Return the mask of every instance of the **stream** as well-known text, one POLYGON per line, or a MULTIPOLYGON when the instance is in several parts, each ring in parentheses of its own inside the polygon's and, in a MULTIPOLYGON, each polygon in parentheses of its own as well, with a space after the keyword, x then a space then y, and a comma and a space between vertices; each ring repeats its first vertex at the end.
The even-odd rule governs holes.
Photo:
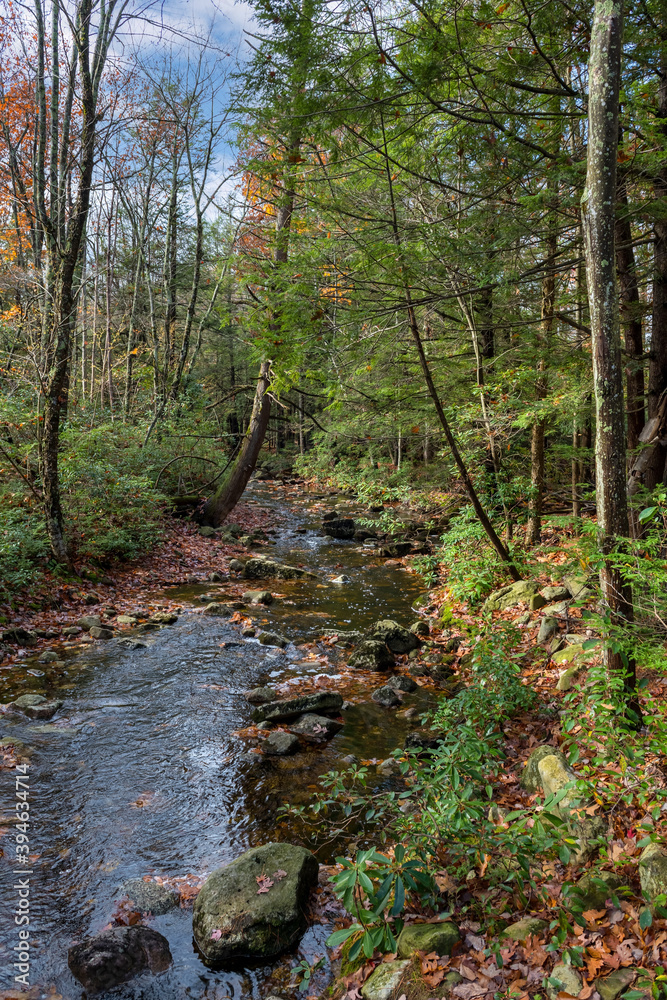
MULTIPOLYGON (((74 941, 98 932, 110 923, 127 880, 147 876, 200 878, 252 847, 275 839, 290 840, 289 829, 276 829, 278 807, 287 802, 305 802, 318 778, 351 753, 362 759, 387 757, 414 724, 370 701, 371 685, 364 701, 343 712, 344 728, 331 740, 285 758, 269 758, 253 752, 260 742, 234 734, 249 724, 252 710, 242 693, 260 684, 280 685, 281 697, 299 692, 299 683, 318 674, 335 675, 339 650, 322 645, 302 648, 327 629, 362 629, 381 618, 394 618, 407 626, 416 618, 411 608, 424 589, 420 578, 350 542, 336 541, 321 535, 322 497, 302 493, 299 499, 282 489, 255 482, 243 499, 258 505, 277 526, 273 546, 259 550, 280 561, 302 565, 318 575, 319 580, 248 582, 248 587, 266 587, 283 598, 253 617, 291 640, 285 652, 242 637, 239 626, 224 619, 194 613, 204 594, 221 597, 230 585, 208 583, 171 588, 162 595, 183 605, 178 622, 145 637, 147 648, 127 649, 113 641, 63 655, 68 668, 51 681, 47 668, 23 662, 4 674, 2 702, 29 691, 58 695, 65 703, 51 723, 3 716, 2 737, 14 737, 30 748, 31 985, 72 1000, 84 993, 67 968, 67 950, 74 941), (352 578, 349 585, 329 583, 343 572, 352 578)), ((192 905, 150 919, 149 924, 168 938, 174 965, 158 977, 144 976, 102 995, 124 1000, 215 1000, 298 995, 289 978, 294 961, 323 955, 330 926, 314 924, 291 954, 267 967, 232 971, 207 969, 192 944, 192 905)), ((0 871, 2 988, 15 988, 11 954, 16 941, 12 827, 0 845, 7 847, 0 871)), ((0 823, 5 828, 15 806, 14 772, 2 772, 0 823)), ((327 965, 313 979, 309 993, 320 994, 330 975, 327 965)), ((335 496, 336 508, 354 517, 362 508, 335 496)), ((320 862, 332 862, 332 849, 323 836, 317 855, 320 862)), ((426 697, 419 691, 405 698, 404 706, 426 707, 426 697)))

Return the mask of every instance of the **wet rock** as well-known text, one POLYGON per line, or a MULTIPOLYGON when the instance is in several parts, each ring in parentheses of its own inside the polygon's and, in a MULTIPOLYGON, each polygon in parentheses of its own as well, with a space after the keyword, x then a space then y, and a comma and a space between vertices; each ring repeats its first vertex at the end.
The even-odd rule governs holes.
POLYGON ((545 600, 545 603, 554 602, 559 602, 570 599, 571 595, 567 587, 561 585, 559 586, 548 586, 542 589, 540 593, 545 600))
POLYGON ((241 630, 241 634, 243 637, 250 638, 255 637, 258 631, 253 627, 246 627, 241 630))
POLYGON ((226 574, 217 571, 213 571, 208 574, 208 578, 209 582, 222 582, 227 579, 226 574))
POLYGON ((59 660, 58 654, 54 651, 50 650, 46 650, 39 656, 38 661, 40 663, 46 663, 55 662, 59 660))
POLYGON ((244 567, 244 563, 238 559, 234 558, 230 560, 229 565, 230 570, 234 572, 239 572, 243 571, 244 567))
POLYGON ((232 617, 233 613, 234 613, 232 609, 226 605, 214 602, 212 602, 205 606, 202 613, 208 616, 214 616, 227 618, 232 617))
POLYGON ((79 635, 82 631, 82 628, 79 626, 69 626, 63 629, 63 635, 66 636, 71 637, 79 635))
POLYGON ((128 898, 134 909, 144 913, 159 915, 165 914, 179 905, 180 897, 178 893, 169 887, 161 885, 153 881, 145 881, 141 879, 134 879, 126 882, 121 888, 121 894, 128 898))
POLYGON ((537 641, 540 645, 548 641, 553 637, 558 630, 558 623, 557 618, 549 617, 542 618, 538 634, 537 641))
POLYGON ((155 974, 167 970, 172 960, 167 939, 155 930, 141 926, 112 928, 71 947, 68 954, 68 965, 72 973, 88 992, 95 993, 110 990, 144 972, 149 971, 155 974))
POLYGON ((410 627, 409 631, 416 635, 420 637, 424 637, 430 635, 430 630, 429 625, 424 621, 420 620, 413 623, 410 627))
POLYGON ((377 622, 368 630, 369 638, 375 641, 384 642, 391 652, 398 654, 408 653, 412 650, 418 648, 420 644, 419 638, 412 632, 392 620, 382 620, 377 622))
POLYGON ((196 943, 205 960, 215 963, 227 963, 242 960, 271 958, 287 950, 300 939, 307 926, 306 910, 310 891, 317 883, 319 865, 312 854, 306 849, 288 844, 273 843, 247 851, 230 864, 214 872, 205 882, 194 904, 193 930, 196 943), (258 893, 258 879, 263 876, 272 883, 268 892, 258 893))
POLYGON ((349 518, 342 518, 334 517, 323 522, 323 531, 327 536, 342 540, 349 540, 353 539, 356 529, 356 525, 354 520, 349 518))
POLYGON ((19 697, 9 704, 8 710, 12 714, 21 714, 36 719, 50 719, 63 704, 62 700, 53 699, 49 700, 46 696, 39 694, 26 694, 19 697))
POLYGON ((285 648, 288 644, 288 640, 284 637, 277 633, 266 631, 262 631, 258 635, 259 644, 281 648, 285 648))
POLYGON ((558 994, 563 992, 573 997, 577 997, 583 988, 583 982, 578 972, 570 965, 563 963, 558 963, 553 969, 547 983, 547 993, 551 1000, 557 1000, 558 994))
POLYGON ((651 843, 644 848, 639 860, 639 873, 642 892, 647 901, 651 902, 656 896, 667 893, 667 848, 660 843, 651 843))
POLYGON ((348 576, 344 574, 342 574, 331 581, 333 584, 340 585, 346 585, 352 583, 352 579, 348 576))
POLYGON ((247 604, 256 605, 269 605, 273 603, 274 598, 270 591, 266 590, 252 590, 245 592, 242 596, 242 601, 247 604))
POLYGON ((399 996, 403 992, 401 988, 412 964, 410 960, 396 960, 380 964, 374 971, 361 988, 361 994, 364 1000, 399 1000, 399 996))
POLYGON ((116 623, 122 625, 134 625, 138 623, 138 619, 132 615, 121 614, 116 617, 116 623))
POLYGON ((538 587, 534 582, 522 580, 502 588, 494 592, 488 597, 483 606, 483 610, 487 612, 503 610, 523 602, 528 603, 531 599, 538 591, 538 587))
POLYGON ((109 640, 114 637, 114 633, 111 629, 99 626, 94 626, 89 629, 89 634, 94 638, 100 640, 109 640))
POLYGON ((93 627, 101 627, 101 620, 99 616, 89 615, 84 615, 78 621, 78 626, 85 631, 89 631, 93 627))
POLYGON ((398 939, 398 955, 402 958, 408 958, 416 952, 435 953, 439 956, 451 955, 453 947, 461 939, 457 926, 453 923, 447 921, 435 924, 410 924, 403 929, 398 939))
POLYGON ((348 665, 352 668, 375 671, 384 671, 395 667, 395 657, 389 650, 384 642, 376 640, 368 640, 361 643, 350 658, 348 665))
POLYGON ((268 720, 273 722, 293 720, 306 713, 323 713, 339 714, 344 701, 341 695, 335 692, 327 692, 323 691, 274 702, 258 707, 253 713, 253 720, 258 721, 268 720))
POLYGON ((386 686, 393 688, 397 692, 411 693, 417 690, 418 686, 411 678, 403 675, 394 675, 388 679, 386 686))
POLYGON ((117 644, 126 648, 133 650, 148 648, 148 644, 138 639, 130 637, 125 637, 117 640, 117 644))
POLYGON ((377 689, 372 693, 371 697, 373 701, 385 707, 395 707, 401 704, 401 701, 393 687, 386 685, 377 689))
POLYGON ((405 749, 420 750, 436 750, 443 739, 443 735, 427 729, 413 731, 405 737, 404 746, 405 749))
POLYGON ((28 647, 32 647, 37 645, 38 639, 36 633, 19 626, 15 626, 1 632, 3 641, 28 647))
POLYGON ((158 612, 152 615, 149 620, 151 623, 155 623, 161 625, 170 625, 175 623, 178 621, 178 617, 177 613, 164 611, 165 612, 158 612))
POLYGON ((341 762, 349 766, 355 765, 359 763, 359 759, 353 754, 349 754, 341 758, 341 762))
POLYGON ((312 713, 306 713, 290 726, 291 732, 307 737, 317 739, 329 739, 336 735, 343 727, 342 723, 320 715, 312 713))
POLYGON ((353 645, 362 641, 363 639, 363 633, 356 631, 334 630, 323 630, 320 634, 329 638, 335 639, 339 643, 346 645, 353 645))
POLYGON ((286 732, 277 731, 272 733, 261 745, 263 753, 273 756, 285 756, 290 755, 297 751, 300 745, 298 737, 286 732))
POLYGON ((520 942, 525 940, 531 935, 539 935, 548 925, 548 921, 533 917, 525 917, 508 925, 502 933, 502 937, 520 942))
POLYGON ((398 762, 395 758, 391 757, 380 762, 376 767, 376 771, 380 774, 384 776, 397 775, 401 774, 400 766, 398 762))
POLYGON ((254 557, 246 561, 244 568, 244 578, 249 579, 266 579, 270 578, 287 579, 316 578, 316 575, 301 568, 279 563, 272 560, 259 557, 254 557))
POLYGON ((244 696, 246 701, 253 705, 261 705, 276 701, 279 698, 277 693, 273 688, 266 686, 260 686, 246 692, 244 696))

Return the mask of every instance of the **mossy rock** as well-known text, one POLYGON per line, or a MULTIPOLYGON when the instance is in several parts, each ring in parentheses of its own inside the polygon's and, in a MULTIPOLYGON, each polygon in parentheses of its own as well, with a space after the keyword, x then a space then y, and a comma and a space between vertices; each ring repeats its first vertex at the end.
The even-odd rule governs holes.
POLYGON ((609 896, 622 886, 622 881, 616 873, 608 871, 592 871, 583 876, 578 882, 574 888, 573 896, 582 911, 602 908, 609 896))
POLYGON ((545 758, 552 755, 557 757, 561 761, 564 766, 567 766, 567 760, 562 752, 556 748, 551 746, 541 746, 533 750, 526 764, 520 780, 520 786, 526 791, 530 793, 534 793, 542 789, 542 781, 538 767, 539 763, 545 758))
POLYGON ((458 929, 454 923, 447 921, 433 924, 424 923, 412 924, 404 927, 398 939, 398 955, 402 958, 408 958, 416 952, 435 953, 439 956, 450 955, 455 944, 459 941, 460 937, 458 929))
POLYGON ((657 843, 651 843, 644 848, 639 860, 639 873, 642 892, 646 900, 651 903, 658 895, 667 894, 667 849, 664 845, 657 843))
POLYGON ((483 606, 484 612, 498 611, 515 606, 522 602, 529 604, 531 600, 538 592, 538 587, 534 582, 530 581, 521 580, 499 589, 494 592, 488 597, 483 606))
POLYGON ((520 942, 525 940, 531 935, 539 935, 548 925, 546 921, 535 917, 525 917, 507 926, 502 933, 501 937, 520 942))

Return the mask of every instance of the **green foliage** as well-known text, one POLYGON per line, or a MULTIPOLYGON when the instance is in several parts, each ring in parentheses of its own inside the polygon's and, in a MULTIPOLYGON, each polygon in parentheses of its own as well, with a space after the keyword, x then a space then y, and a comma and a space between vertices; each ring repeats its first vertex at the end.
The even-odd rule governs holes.
POLYGON ((16 503, 12 494, 4 493, 0 498, 0 595, 8 596, 33 582, 40 572, 40 567, 47 563, 50 551, 41 512, 28 504, 16 503))
POLYGON ((454 600, 470 602, 473 606, 479 603, 493 590, 502 585, 506 578, 507 571, 494 549, 490 546, 485 531, 477 519, 472 508, 467 507, 451 519, 448 529, 442 537, 442 544, 437 554, 438 560, 445 568, 448 588, 454 600))

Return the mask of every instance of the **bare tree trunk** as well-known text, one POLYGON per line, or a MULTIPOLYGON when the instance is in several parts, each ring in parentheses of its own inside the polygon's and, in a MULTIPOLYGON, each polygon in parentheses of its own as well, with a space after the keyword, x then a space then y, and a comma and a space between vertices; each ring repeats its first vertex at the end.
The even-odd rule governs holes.
MULTIPOLYGON (((596 486, 599 545, 604 559, 600 572, 600 583, 610 629, 608 640, 618 638, 618 631, 634 620, 631 586, 613 563, 612 553, 620 541, 628 536, 626 481, 626 459, 618 287, 615 264, 615 218, 620 76, 623 14, 621 0, 596 0, 589 67, 589 135, 586 184, 582 204, 592 342, 593 369, 596 410, 596 486)), ((605 663, 610 679, 622 677, 627 705, 635 716, 639 713, 635 689, 635 662, 617 650, 617 644, 607 640, 604 653, 605 663)))
POLYGON ((250 422, 239 457, 236 461, 230 477, 224 485, 223 489, 206 502, 202 516, 202 523, 217 526, 222 523, 239 501, 256 466, 258 456, 265 438, 271 411, 271 401, 268 391, 270 383, 270 361, 263 361, 260 369, 250 422))
POLYGON ((638 447, 640 435, 645 422, 644 401, 643 336, 639 294, 625 179, 621 178, 618 185, 618 213, 615 231, 616 261, 619 284, 621 322, 625 331, 627 419, 627 448, 630 453, 638 447))

